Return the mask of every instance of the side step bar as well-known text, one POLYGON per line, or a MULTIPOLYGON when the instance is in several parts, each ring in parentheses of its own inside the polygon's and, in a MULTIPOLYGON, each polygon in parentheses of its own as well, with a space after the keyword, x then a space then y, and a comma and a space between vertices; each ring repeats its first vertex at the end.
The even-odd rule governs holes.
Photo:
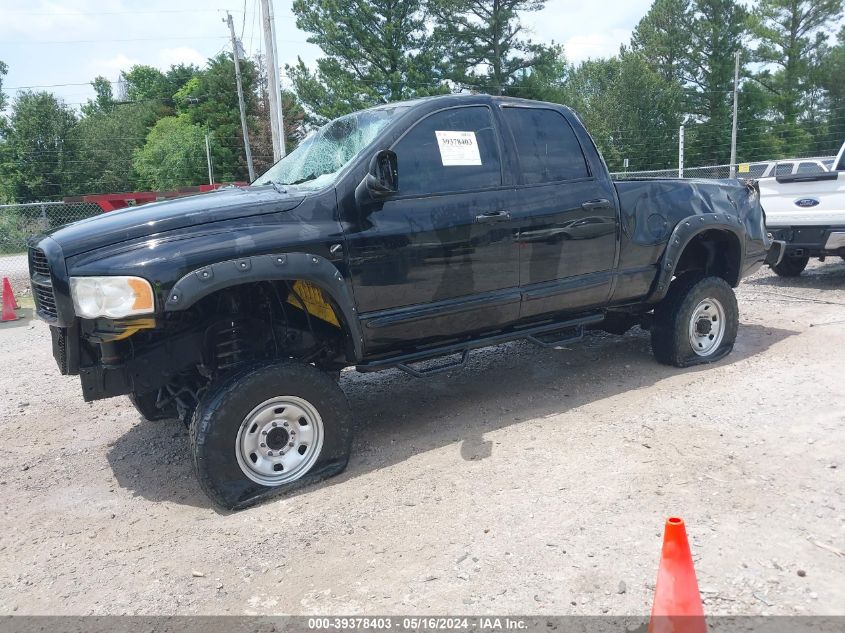
POLYGON ((585 326, 601 322, 605 317, 604 313, 593 313, 574 319, 515 330, 470 341, 455 343, 436 348, 414 352, 398 356, 373 361, 357 365, 356 370, 360 372, 372 372, 392 368, 397 368, 415 377, 427 377, 462 367, 466 364, 470 350, 499 344, 510 341, 524 339, 543 347, 554 348, 583 338, 585 326), (460 354, 460 358, 430 367, 416 368, 411 364, 430 361, 460 354))

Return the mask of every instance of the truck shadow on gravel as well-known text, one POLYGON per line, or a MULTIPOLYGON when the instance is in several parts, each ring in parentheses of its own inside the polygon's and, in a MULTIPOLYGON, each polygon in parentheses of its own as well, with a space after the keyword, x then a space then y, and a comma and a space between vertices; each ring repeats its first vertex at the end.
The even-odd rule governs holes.
POLYGON ((743 285, 762 287, 783 288, 801 288, 821 290, 842 290, 845 286, 845 263, 837 258, 829 258, 825 263, 812 263, 797 277, 780 277, 774 274, 744 280, 743 285))
MULTIPOLYGON (((622 337, 595 332, 566 350, 550 350, 519 342, 473 352, 465 370, 426 379, 415 379, 394 369, 370 375, 345 370, 340 383, 349 400, 356 418, 356 437, 348 469, 339 475, 290 494, 307 494, 318 487, 337 484, 403 461, 421 453, 453 444, 465 460, 486 459, 496 448, 483 434, 536 418, 556 414, 657 383, 674 375, 712 371, 760 354, 797 332, 751 324, 741 325, 737 344, 731 355, 716 364, 680 369, 658 365, 651 354, 648 333, 636 328, 622 337)), ((206 508, 211 506, 194 478, 186 431, 175 421, 139 422, 111 445, 107 457, 120 486, 153 502, 168 502, 206 508)))

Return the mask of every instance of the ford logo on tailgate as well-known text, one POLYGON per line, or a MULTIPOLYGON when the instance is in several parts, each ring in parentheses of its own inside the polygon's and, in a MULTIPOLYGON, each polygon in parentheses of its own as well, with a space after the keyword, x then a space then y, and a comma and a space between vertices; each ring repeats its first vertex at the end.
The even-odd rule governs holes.
POLYGON ((794 203, 795 205, 802 208, 808 208, 816 206, 820 204, 820 201, 817 199, 807 197, 809 198, 805 198, 797 199, 794 203))

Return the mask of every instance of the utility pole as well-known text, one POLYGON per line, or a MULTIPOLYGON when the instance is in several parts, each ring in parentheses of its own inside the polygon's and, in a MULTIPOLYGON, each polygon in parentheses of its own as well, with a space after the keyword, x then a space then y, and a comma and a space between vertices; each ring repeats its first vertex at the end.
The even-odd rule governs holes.
POLYGON ((733 115, 732 128, 731 147, 730 170, 730 179, 736 178, 736 154, 737 136, 738 114, 738 90, 740 62, 740 51, 738 50, 735 56, 735 71, 733 97, 733 115))
MULTIPOLYGON (((285 130, 284 125, 282 97, 281 96, 281 79, 280 81, 281 71, 277 60, 275 67, 276 77, 277 116, 280 139, 280 157, 282 158, 286 156, 285 130)), ((277 53, 277 43, 274 13, 273 0, 269 0, 269 10, 271 29, 271 33, 274 49, 274 57, 277 53)))
POLYGON ((678 161, 678 178, 681 179, 684 177, 684 153, 685 131, 684 125, 681 125, 679 129, 678 161))
POLYGON ((271 0, 260 0, 262 16, 262 23, 267 61, 268 88, 271 130, 273 142, 274 163, 285 156, 283 119, 281 111, 281 97, 278 76, 278 65, 276 60, 274 18, 271 5, 271 0))
POLYGON ((255 181, 255 174, 249 138, 241 74, 239 61, 240 53, 240 45, 236 38, 232 16, 227 11, 227 21, 230 32, 232 43, 238 95, 241 124, 246 157, 250 182, 255 181))
POLYGON ((206 156, 207 160, 208 172, 209 184, 212 185, 214 184, 213 174, 213 170, 211 154, 210 149, 209 136, 206 132, 205 137, 206 156))

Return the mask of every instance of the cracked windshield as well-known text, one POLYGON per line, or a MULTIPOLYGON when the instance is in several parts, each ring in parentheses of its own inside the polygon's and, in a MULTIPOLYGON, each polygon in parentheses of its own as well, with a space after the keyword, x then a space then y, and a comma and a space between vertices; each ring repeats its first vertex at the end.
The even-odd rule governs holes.
POLYGON ((403 106, 375 108, 351 114, 331 121, 305 140, 292 152, 280 161, 255 181, 253 185, 264 185, 272 183, 288 186, 297 186, 310 189, 318 189, 332 184, 341 170, 369 145, 383 127, 407 108, 403 106))

